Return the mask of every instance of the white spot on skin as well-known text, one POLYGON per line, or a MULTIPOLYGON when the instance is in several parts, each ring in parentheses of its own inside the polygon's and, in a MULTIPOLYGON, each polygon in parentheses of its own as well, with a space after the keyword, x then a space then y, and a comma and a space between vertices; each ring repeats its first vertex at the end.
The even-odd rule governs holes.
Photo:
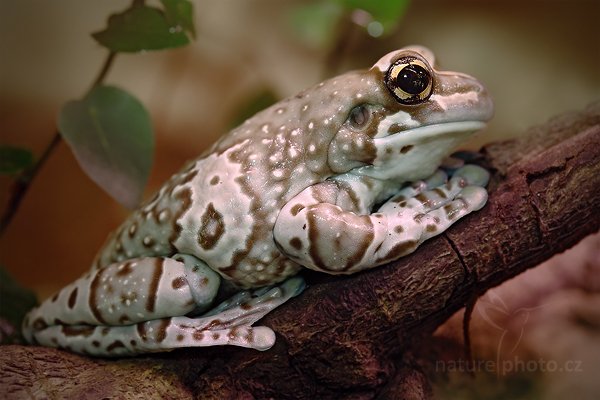
POLYGON ((362 94, 361 93, 357 93, 356 96, 357 100, 358 99, 362 98, 362 94))
POLYGON ((305 104, 302 108, 301 111, 306 111, 308 109, 308 105, 305 104))
POLYGON ((302 131, 298 128, 294 129, 291 133, 291 136, 296 136, 300 134, 301 132, 302 131))
POLYGON ((278 108, 276 111, 277 114, 283 114, 284 110, 283 108, 278 108))
POLYGON ((312 130, 314 128, 314 124, 311 120, 311 122, 309 122, 308 127, 308 129, 312 130))
POLYGON ((316 151, 316 146, 314 144, 310 144, 308 148, 309 152, 313 153, 314 152, 316 151))
POLYGON ((151 244, 152 242, 152 238, 149 236, 147 236, 143 238, 143 244, 147 246, 151 244))
POLYGON ((262 132, 267 133, 269 132, 269 126, 268 124, 264 124, 263 126, 262 124, 261 130, 262 132))
POLYGON ((168 219, 169 215, 169 211, 167 210, 163 210, 159 213, 158 218, 159 222, 162 223, 166 222, 168 219))

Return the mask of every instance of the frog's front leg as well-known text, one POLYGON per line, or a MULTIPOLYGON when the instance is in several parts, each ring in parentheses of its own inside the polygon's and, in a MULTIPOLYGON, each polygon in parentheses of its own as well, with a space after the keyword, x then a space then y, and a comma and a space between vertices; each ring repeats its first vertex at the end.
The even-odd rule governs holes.
POLYGON ((487 184, 489 174, 481 168, 469 165, 459 169, 447 183, 439 182, 439 173, 427 182, 406 187, 388 200, 374 214, 364 208, 375 203, 379 197, 377 183, 364 179, 345 179, 341 182, 330 180, 308 188, 290 201, 279 214, 274 231, 276 241, 287 255, 299 263, 309 268, 333 274, 349 274, 391 261, 414 251, 423 241, 444 231, 460 218, 483 207, 487 199, 487 193, 483 186, 487 184))
POLYGON ((289 281, 268 291, 243 292, 212 310, 208 310, 218 291, 221 278, 200 260, 188 255, 176 255, 172 258, 145 257, 115 264, 93 271, 71 284, 30 312, 24 321, 23 334, 29 342, 95 355, 117 356, 170 350, 179 347, 196 347, 228 344, 264 350, 272 346, 275 334, 268 327, 250 327, 254 322, 298 292, 301 282, 289 281), (187 317, 206 311, 206 315, 198 317, 187 317))

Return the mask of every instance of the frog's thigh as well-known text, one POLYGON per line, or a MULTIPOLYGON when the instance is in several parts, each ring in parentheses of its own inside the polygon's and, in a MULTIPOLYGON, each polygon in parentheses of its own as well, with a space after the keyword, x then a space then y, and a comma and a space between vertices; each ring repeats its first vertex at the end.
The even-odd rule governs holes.
POLYGON ((125 325, 172 316, 184 315, 191 312, 206 310, 218 291, 220 277, 197 258, 184 255, 177 255, 173 258, 145 257, 112 264, 104 268, 91 271, 71 284, 30 312, 24 321, 23 332, 28 341, 32 342, 34 338, 40 343, 53 339, 45 335, 40 336, 42 331, 51 326, 114 326, 125 325))

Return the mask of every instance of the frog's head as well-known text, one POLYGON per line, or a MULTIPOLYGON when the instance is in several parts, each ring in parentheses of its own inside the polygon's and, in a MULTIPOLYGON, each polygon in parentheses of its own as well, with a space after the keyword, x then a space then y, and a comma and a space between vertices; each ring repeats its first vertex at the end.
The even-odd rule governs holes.
POLYGON ((459 144, 483 127, 493 114, 492 100, 483 86, 475 79, 465 74, 436 70, 433 54, 425 47, 413 46, 389 53, 383 57, 368 71, 350 73, 338 78, 350 77, 339 91, 342 96, 347 93, 344 100, 339 103, 338 111, 346 117, 338 126, 328 147, 328 164, 332 170, 339 173, 351 170, 355 173, 381 179, 415 180, 424 178, 434 172, 444 158, 459 144))

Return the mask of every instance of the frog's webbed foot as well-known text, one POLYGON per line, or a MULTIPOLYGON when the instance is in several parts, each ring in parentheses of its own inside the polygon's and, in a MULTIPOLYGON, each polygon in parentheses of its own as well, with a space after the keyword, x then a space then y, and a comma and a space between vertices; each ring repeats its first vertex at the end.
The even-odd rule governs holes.
POLYGON ((232 345, 260 350, 266 350, 273 346, 275 339, 275 333, 269 328, 265 326, 252 327, 252 324, 259 320, 271 311, 291 298, 299 294, 305 287, 304 280, 300 277, 293 277, 276 286, 238 293, 206 313, 198 317, 175 317, 138 324, 136 330, 146 332, 140 335, 140 344, 135 348, 136 352, 149 352, 170 350, 181 347, 195 347, 225 345, 232 345))

